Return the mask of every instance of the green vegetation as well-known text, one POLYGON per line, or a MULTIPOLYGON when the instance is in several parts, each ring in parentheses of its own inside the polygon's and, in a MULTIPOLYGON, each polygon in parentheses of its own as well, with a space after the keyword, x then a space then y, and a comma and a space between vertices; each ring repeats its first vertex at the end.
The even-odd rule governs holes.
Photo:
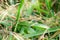
POLYGON ((0 0, 0 40, 60 40, 60 0, 0 0))

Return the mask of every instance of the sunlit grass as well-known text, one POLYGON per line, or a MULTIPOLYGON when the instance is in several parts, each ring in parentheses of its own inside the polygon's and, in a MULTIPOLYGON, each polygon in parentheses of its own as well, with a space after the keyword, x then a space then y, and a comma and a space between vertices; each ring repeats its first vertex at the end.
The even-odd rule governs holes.
POLYGON ((9 0, 5 2, 3 1, 1 1, 1 5, 2 5, 0 8, 0 39, 3 40, 58 40, 59 37, 60 39, 60 33, 59 35, 60 31, 59 32, 60 28, 60 17, 59 19, 60 16, 60 12, 58 11, 60 11, 58 7, 56 10, 56 6, 57 8, 60 4, 59 5, 59 0, 54 0, 56 1, 52 0, 22 0, 18 1, 20 0, 16 1, 18 0, 12 1, 14 0, 9 0))

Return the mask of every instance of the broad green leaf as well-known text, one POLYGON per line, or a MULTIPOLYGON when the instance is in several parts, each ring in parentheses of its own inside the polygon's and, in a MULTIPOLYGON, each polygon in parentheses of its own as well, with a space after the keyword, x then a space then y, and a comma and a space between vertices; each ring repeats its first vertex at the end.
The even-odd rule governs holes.
MULTIPOLYGON (((44 33, 44 31, 40 32, 38 32, 30 34, 27 34, 23 36, 26 38, 27 38, 40 35, 44 33)), ((55 27, 48 29, 48 30, 47 34, 49 32, 54 32, 60 30, 60 27, 55 27)))
POLYGON ((32 28, 28 28, 27 30, 29 34, 32 33, 36 33, 36 31, 32 28))
POLYGON ((24 32, 25 28, 21 27, 20 34, 26 34, 24 32))
POLYGON ((49 26, 42 24, 35 23, 31 25, 34 27, 34 26, 37 27, 48 29, 49 29, 49 26))

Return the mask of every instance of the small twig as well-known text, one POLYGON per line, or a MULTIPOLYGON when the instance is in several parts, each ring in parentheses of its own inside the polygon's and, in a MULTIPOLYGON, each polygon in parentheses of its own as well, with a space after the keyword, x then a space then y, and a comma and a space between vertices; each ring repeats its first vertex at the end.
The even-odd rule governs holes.
POLYGON ((58 31, 54 33, 55 34, 51 36, 51 39, 58 35, 59 33, 60 35, 60 30, 58 30, 58 31))
POLYGON ((57 0, 54 0, 51 6, 53 6, 55 4, 57 0))
POLYGON ((0 21, 0 22, 6 17, 8 13, 7 10, 3 12, 4 15, 2 17, 0 21))
POLYGON ((40 36, 38 40, 40 40, 44 38, 45 32, 46 34, 48 29, 47 28, 41 37, 40 36))

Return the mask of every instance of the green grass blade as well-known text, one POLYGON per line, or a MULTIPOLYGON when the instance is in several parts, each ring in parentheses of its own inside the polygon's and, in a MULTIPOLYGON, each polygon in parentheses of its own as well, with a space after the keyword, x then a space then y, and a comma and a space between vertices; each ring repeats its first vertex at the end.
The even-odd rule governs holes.
POLYGON ((9 35, 9 40, 12 40, 13 38, 13 36, 11 35, 9 35))
POLYGON ((20 3, 19 7, 18 5, 18 10, 16 18, 16 23, 14 32, 15 30, 16 32, 16 28, 17 28, 20 17, 20 12, 24 2, 24 0, 21 0, 20 3))
POLYGON ((51 8, 51 0, 45 0, 45 3, 48 10, 52 9, 51 8))
MULTIPOLYGON (((40 32, 38 32, 30 34, 27 34, 23 36, 26 38, 36 36, 40 35, 44 33, 44 31, 40 32)), ((60 30, 60 27, 56 27, 48 29, 48 32, 54 32, 60 30)))

